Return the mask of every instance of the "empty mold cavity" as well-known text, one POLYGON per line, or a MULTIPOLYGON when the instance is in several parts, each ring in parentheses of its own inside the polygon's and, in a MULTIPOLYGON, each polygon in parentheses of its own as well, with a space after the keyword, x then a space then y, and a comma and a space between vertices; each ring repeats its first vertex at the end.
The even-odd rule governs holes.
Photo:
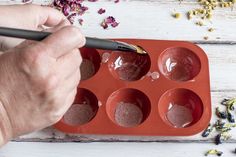
POLYGON ((201 65, 200 61, 198 57, 195 53, 188 49, 186 48, 176 47, 174 48, 169 48, 162 53, 159 59, 158 65, 161 72, 165 77, 171 80, 178 81, 186 81, 191 80, 195 77, 197 76, 200 71, 201 67, 201 65))
POLYGON ((77 90, 77 94, 75 100, 73 104, 66 113, 63 118, 63 121, 69 125, 76 126, 85 124, 91 121, 95 116, 98 110, 98 101, 95 95, 87 89, 80 88, 77 90))
POLYGON ((81 73, 81 80, 86 80, 90 78, 95 75, 98 70, 99 70, 101 59, 99 54, 95 49, 87 48, 82 48, 81 50, 80 48, 81 54, 83 59, 80 67, 81 73))
POLYGON ((158 106, 160 115, 165 122, 170 125, 176 128, 183 128, 188 127, 198 122, 202 115, 203 111, 203 104, 199 96, 192 91, 191 90, 179 88, 180 89, 173 89, 166 92, 160 99, 159 104, 158 106))
POLYGON ((112 52, 112 53, 108 62, 109 69, 113 77, 123 80, 128 81, 135 81, 141 79, 149 70, 151 63, 150 58, 148 54, 143 55, 135 53, 127 52, 112 52))
POLYGON ((150 112, 151 108, 150 102, 147 96, 139 90, 135 89, 127 88, 129 89, 121 89, 113 93, 108 99, 106 106, 107 113, 110 119, 115 123, 120 126, 125 127, 133 127, 137 126, 147 119, 148 116, 150 112))

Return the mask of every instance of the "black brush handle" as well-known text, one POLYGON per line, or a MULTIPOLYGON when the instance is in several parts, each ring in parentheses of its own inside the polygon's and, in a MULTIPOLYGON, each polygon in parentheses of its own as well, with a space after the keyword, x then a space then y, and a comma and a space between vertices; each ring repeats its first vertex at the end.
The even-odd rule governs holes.
POLYGON ((12 28, 0 27, 0 36, 4 36, 11 37, 20 38, 30 40, 40 41, 44 39, 50 35, 52 34, 49 32, 43 32, 27 30, 18 29, 12 28))
MULTIPOLYGON (((133 47, 127 44, 113 41, 111 40, 100 39, 96 38, 86 37, 86 42, 85 47, 92 48, 107 50, 112 50, 125 51, 136 52, 136 49, 133 47)), ((40 41, 52 34, 53 33, 48 32, 44 32, 27 30, 18 29, 12 28, 0 27, 0 36, 4 36, 11 37, 19 38, 31 40, 40 41)))
POLYGON ((86 42, 85 47, 92 48, 107 50, 119 50, 119 45, 120 43, 115 42, 111 40, 100 39, 88 37, 86 37, 86 42))

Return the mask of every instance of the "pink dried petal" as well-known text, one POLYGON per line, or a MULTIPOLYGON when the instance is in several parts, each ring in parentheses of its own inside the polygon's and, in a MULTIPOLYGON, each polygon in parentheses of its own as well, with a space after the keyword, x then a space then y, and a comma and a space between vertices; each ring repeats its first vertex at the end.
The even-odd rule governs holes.
POLYGON ((97 0, 87 0, 90 2, 95 2, 99 0, 97 0))
POLYGON ((71 8, 71 11, 75 11, 82 6, 79 6, 81 5, 74 3, 70 3, 72 4, 69 4, 71 8))
POLYGON ((76 13, 72 13, 72 14, 67 17, 67 19, 71 22, 69 23, 73 24, 76 16, 76 13))
POLYGON ((101 7, 98 11, 99 14, 102 14, 106 12, 106 10, 102 8, 101 7))
POLYGON ((84 20, 82 19, 78 19, 80 25, 83 25, 84 20))
POLYGON ((79 15, 83 15, 85 12, 86 11, 88 10, 88 7, 82 6, 78 9, 80 10, 77 10, 77 11, 79 15))
POLYGON ((57 7, 63 7, 63 6, 60 0, 54 0, 53 5, 57 7))
POLYGON ((67 16, 69 15, 71 9, 69 5, 64 5, 62 10, 64 15, 67 16))
POLYGON ((110 16, 105 19, 105 20, 107 24, 111 24, 111 23, 115 22, 115 18, 111 16, 110 16))
POLYGON ((111 16, 110 16, 106 18, 105 18, 101 24, 101 25, 104 29, 108 28, 109 25, 113 26, 111 27, 116 27, 120 24, 117 22, 116 22, 115 18, 111 16))
POLYGON ((117 3, 120 1, 118 0, 113 1, 116 3, 117 3))
POLYGON ((109 28, 108 27, 108 25, 105 21, 105 19, 101 24, 101 26, 105 29, 109 28))
POLYGON ((116 27, 120 24, 118 22, 114 22, 111 24, 112 27, 116 27))

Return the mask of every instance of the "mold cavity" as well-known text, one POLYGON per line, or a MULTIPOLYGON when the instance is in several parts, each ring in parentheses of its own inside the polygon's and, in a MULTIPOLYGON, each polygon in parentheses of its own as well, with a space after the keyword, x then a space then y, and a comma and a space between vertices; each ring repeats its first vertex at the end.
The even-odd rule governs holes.
POLYGON ((74 103, 69 109, 66 113, 63 118, 63 121, 69 125, 76 126, 85 124, 91 121, 95 116, 98 110, 98 101, 95 95, 91 92, 86 89, 80 88, 79 88, 77 92, 76 98, 74 103))
POLYGON ((191 110, 184 106, 178 105, 174 105, 170 104, 171 108, 168 111, 166 115, 169 122, 175 127, 179 128, 187 126, 193 121, 192 112, 191 110))
POLYGON ((149 70, 151 62, 148 54, 143 55, 135 53, 129 52, 113 52, 110 57, 109 61, 108 62, 108 66, 110 71, 113 76, 114 77, 122 80, 129 81, 135 81, 141 79, 149 70))
POLYGON ((177 47, 175 48, 170 48, 163 52, 160 57, 158 65, 160 70, 164 76, 171 80, 178 81, 185 81, 192 80, 193 78, 197 76, 200 71, 201 67, 201 64, 199 58, 190 50, 185 48, 177 47))
POLYGON ((81 80, 85 80, 90 78, 91 77, 95 74, 95 67, 92 61, 91 61, 87 59, 83 59, 82 63, 81 64, 80 71, 81 69, 81 80))
POLYGON ((201 100, 198 95, 197 95, 193 92, 191 90, 185 89, 179 88, 181 89, 175 89, 167 91, 161 98, 159 102, 158 109, 159 107, 159 112, 163 120, 168 124, 172 126, 177 128, 181 128, 188 127, 198 122, 202 115, 203 111, 203 104, 201 100))
POLYGON ((87 48, 84 48, 80 49, 80 51, 83 59, 82 62, 81 67, 80 65, 81 75, 81 80, 86 80, 94 76, 99 69, 101 60, 100 57, 99 53, 94 49, 87 48))
POLYGON ((109 97, 106 106, 107 113, 110 119, 115 123, 120 126, 125 127, 134 127, 139 125, 146 120, 150 112, 151 108, 150 102, 148 98, 145 94, 140 91, 136 89, 132 89, 128 88, 130 89, 122 89, 115 92, 109 97))
POLYGON ((115 110, 115 121, 120 125, 126 127, 130 127, 135 126, 141 123, 143 118, 143 114, 141 109, 140 108, 137 104, 121 102, 119 102, 115 110))

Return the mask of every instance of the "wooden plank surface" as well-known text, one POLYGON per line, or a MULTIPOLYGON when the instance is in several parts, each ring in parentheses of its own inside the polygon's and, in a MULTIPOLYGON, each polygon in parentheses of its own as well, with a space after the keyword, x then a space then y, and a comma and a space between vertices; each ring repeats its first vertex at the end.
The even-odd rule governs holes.
POLYGON ((33 143, 29 142, 27 143, 23 143, 11 142, 0 151, 0 157, 30 157, 34 156, 41 157, 59 157, 78 156, 82 157, 86 156, 93 157, 99 156, 106 157, 131 157, 129 156, 140 157, 146 156, 151 157, 170 157, 170 153, 172 157, 204 157, 205 152, 210 149, 218 149, 224 153, 222 156, 225 157, 234 157, 236 154, 233 153, 236 145, 232 143, 224 144, 224 146, 216 146, 212 144, 204 143, 191 143, 193 144, 185 143, 125 143, 127 142, 119 143, 120 142, 114 143, 33 143))
MULTIPOLYGON (((95 3, 87 2, 83 3, 89 7, 89 11, 83 16, 84 24, 81 28, 87 36, 93 36, 105 38, 137 38, 156 39, 187 40, 202 44, 198 45, 203 48, 209 57, 211 79, 212 103, 213 109, 218 106, 223 97, 227 97, 236 96, 236 52, 236 35, 236 11, 229 9, 216 9, 213 20, 209 21, 207 26, 199 27, 194 24, 195 20, 189 21, 184 17, 178 20, 174 19, 171 15, 172 12, 176 11, 184 14, 187 10, 198 7, 195 0, 187 0, 179 4, 178 0, 126 0, 114 5, 114 1, 104 0, 100 0, 95 3), (109 15, 115 16, 121 25, 114 29, 103 30, 99 25, 103 18, 109 15), (95 12, 101 7, 106 8, 107 13, 103 15, 99 15, 95 12), (212 27, 216 29, 216 31, 209 33, 207 30, 208 27, 212 27), (208 41, 203 40, 203 36, 210 36, 208 41)), ((19 141, 170 141, 193 142, 204 141, 202 140, 212 141, 211 137, 204 139, 199 135, 188 137, 126 137, 116 136, 68 135, 58 132, 51 128, 47 128, 47 129, 27 135, 16 140, 19 141)), ((12 4, 16 2, 3 0, 0 4, 12 4)), ((48 0, 35 0, 34 3, 47 3, 48 0)), ((233 134, 235 135, 230 142, 236 142, 236 133, 234 130, 233 134)), ((214 121, 215 117, 211 120, 214 121)))
MULTIPOLYGON (((97 2, 85 2, 84 4, 89 7, 89 9, 86 14, 82 16, 84 23, 82 29, 86 35, 99 37, 130 38, 166 39, 186 40, 202 42, 204 36, 209 36, 209 40, 206 42, 216 42, 220 43, 224 42, 229 43, 235 43, 236 39, 235 34, 236 20, 235 9, 227 8, 219 8, 214 11, 213 19, 206 22, 205 26, 200 27, 193 24, 200 19, 187 20, 185 14, 188 10, 199 7, 195 0, 185 0, 180 4, 178 0, 123 0, 119 3, 115 4, 113 0, 100 0, 97 2), (116 17, 118 22, 120 22, 120 26, 114 29, 110 29, 105 31, 99 26, 104 17, 108 16, 111 15, 116 17), (181 13, 183 17, 180 19, 174 19, 171 15, 174 11, 181 13), (102 15, 97 14, 98 9, 102 7, 106 9, 106 13, 102 15), (208 27, 212 27, 216 29, 216 31, 209 33, 207 30, 208 27)), ((8 0, 2 0, 0 4, 12 4, 21 1, 21 0, 10 1, 8 0)), ((34 3, 45 4, 52 0, 34 0, 34 3)))

